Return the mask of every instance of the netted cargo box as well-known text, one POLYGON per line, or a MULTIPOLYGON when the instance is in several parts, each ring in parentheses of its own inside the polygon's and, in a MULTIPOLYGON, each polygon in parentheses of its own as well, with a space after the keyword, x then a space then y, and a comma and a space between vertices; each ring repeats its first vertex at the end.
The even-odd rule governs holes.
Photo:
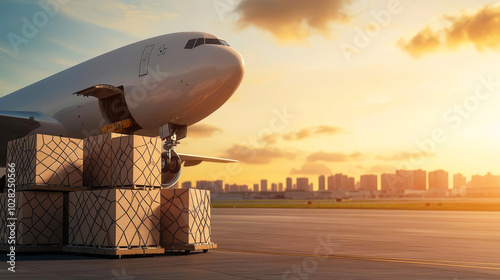
POLYGON ((180 244, 186 244, 211 243, 211 210, 210 191, 197 189, 161 189, 161 245, 170 248, 169 245, 180 244))
POLYGON ((70 245, 116 248, 125 248, 151 246, 159 246, 160 238, 159 226, 160 214, 160 190, 103 189, 75 192, 69 193, 69 234, 68 239, 70 245))
POLYGON ((63 192, 31 191, 21 191, 15 193, 15 205, 13 214, 9 210, 9 206, 8 193, 0 193, 0 199, 1 203, 0 216, 0 245, 6 246, 10 246, 8 238, 13 234, 15 236, 16 246, 58 245, 62 245, 64 240, 63 237, 63 211, 64 203, 63 192), (9 226, 15 222, 15 227, 9 226))
POLYGON ((123 135, 119 137, 112 138, 112 148, 114 156, 113 167, 114 186, 155 187, 161 187, 161 139, 136 135, 123 135))
MULTIPOLYGON (((83 161, 83 145, 82 140, 78 139, 38 134, 14 140, 8 142, 7 149, 7 163, 16 164, 14 169, 16 180, 16 186, 17 190, 23 190, 32 189, 37 186, 40 190, 45 186, 73 188, 74 187, 82 187, 83 161)), ((9 175, 9 168, 6 173, 9 175)))
POLYGON ((95 188, 110 187, 161 187, 161 140, 158 138, 134 135, 127 135, 111 133, 91 137, 84 139, 84 186, 95 188))
POLYGON ((111 139, 115 137, 120 137, 122 134, 109 133, 111 134, 106 134, 89 137, 83 140, 83 163, 84 167, 83 178, 83 185, 87 187, 108 187, 113 185, 112 168, 114 158, 113 153, 111 139))

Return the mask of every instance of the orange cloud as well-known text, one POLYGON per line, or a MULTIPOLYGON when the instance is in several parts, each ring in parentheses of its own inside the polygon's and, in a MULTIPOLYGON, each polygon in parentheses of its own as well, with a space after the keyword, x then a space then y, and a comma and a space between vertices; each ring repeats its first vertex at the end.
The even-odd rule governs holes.
POLYGON ((253 164, 267 164, 276 159, 284 158, 289 159, 295 159, 296 155, 295 153, 280 150, 276 148, 256 148, 250 147, 243 145, 239 145, 235 144, 232 148, 228 149, 223 157, 237 160, 244 163, 253 164))
POLYGON ((375 165, 373 166, 367 170, 368 172, 383 173, 394 173, 395 169, 395 165, 375 165))
POLYGON ((276 144, 278 136, 276 133, 272 133, 274 134, 268 134, 261 137, 260 140, 266 143, 267 144, 276 144))
POLYGON ((341 130, 343 129, 336 127, 328 126, 324 125, 318 126, 320 127, 315 128, 314 133, 319 134, 335 134, 343 131, 341 130))
POLYGON ((355 159, 361 157, 362 155, 361 153, 357 152, 351 154, 339 153, 329 153, 321 151, 312 154, 307 157, 307 161, 312 162, 320 161, 331 162, 343 162, 355 159))
POLYGON ((433 156, 433 154, 425 151, 421 151, 417 152, 411 152, 413 153, 407 152, 402 152, 394 154, 390 156, 380 155, 375 158, 377 159, 387 161, 402 161, 407 160, 413 158, 428 157, 433 156))
POLYGON ((317 127, 311 128, 305 128, 298 131, 294 131, 286 134, 283 137, 284 140, 300 140, 311 137, 311 136, 321 134, 326 135, 330 135, 337 134, 343 131, 341 128, 337 127, 330 126, 324 125, 322 125, 317 127))
POLYGON ((332 173, 330 169, 324 164, 319 163, 307 162, 298 169, 293 168, 290 173, 292 174, 290 175, 313 175, 326 174, 330 174, 332 173))
POLYGON ((348 6, 353 0, 318 0, 314 1, 294 0, 242 0, 235 10, 240 16, 238 23, 240 27, 245 28, 249 26, 254 26, 262 30, 268 31, 277 38, 283 40, 302 40, 312 35, 313 32, 319 32, 326 36, 329 34, 329 25, 332 23, 344 23, 350 20, 350 16, 343 12, 344 7, 348 6))
POLYGON ((287 140, 302 140, 300 139, 308 138, 310 135, 309 129, 303 129, 298 131, 289 133, 283 136, 284 139, 287 140))
POLYGON ((188 136, 194 138, 211 137, 214 133, 218 132, 222 132, 222 129, 218 128, 218 127, 206 124, 195 124, 197 125, 190 126, 188 129, 188 136))
POLYGON ((414 57, 419 57, 425 54, 435 52, 441 50, 454 50, 462 46, 474 46, 477 50, 482 51, 489 49, 497 50, 500 49, 500 6, 492 6, 488 5, 481 8, 474 14, 462 14, 451 16, 445 16, 441 19, 443 28, 435 30, 428 26, 408 40, 400 39, 398 43, 399 47, 414 57))

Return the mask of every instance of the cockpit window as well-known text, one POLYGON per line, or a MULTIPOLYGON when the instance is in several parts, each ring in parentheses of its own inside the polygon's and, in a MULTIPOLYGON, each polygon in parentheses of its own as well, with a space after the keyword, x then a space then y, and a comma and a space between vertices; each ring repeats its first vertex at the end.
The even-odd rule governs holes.
POLYGON ((229 44, 225 41, 220 39, 212 38, 198 38, 196 39, 190 39, 185 46, 185 49, 192 49, 197 47, 201 45, 207 44, 211 44, 229 46, 229 44))
POLYGON ((185 49, 192 49, 196 41, 196 39, 192 39, 188 41, 185 47, 185 49))
POLYGON ((195 48, 201 45, 205 44, 205 39, 203 38, 198 38, 194 47, 195 48))
POLYGON ((205 38, 205 43, 208 44, 214 44, 221 45, 221 43, 218 39, 214 39, 208 38, 206 40, 205 38))

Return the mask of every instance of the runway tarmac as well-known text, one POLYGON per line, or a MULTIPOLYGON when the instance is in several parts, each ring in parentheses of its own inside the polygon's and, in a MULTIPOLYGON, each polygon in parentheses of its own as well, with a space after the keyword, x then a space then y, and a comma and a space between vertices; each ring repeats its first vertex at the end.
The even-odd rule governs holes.
POLYGON ((199 254, 183 255, 171 254, 163 256, 119 259, 65 255, 42 255, 18 256, 16 273, 7 272, 6 255, 0 256, 3 263, 0 267, 0 278, 5 279, 145 279, 363 279, 500 279, 500 212, 416 211, 388 210, 307 209, 212 209, 213 240, 219 244, 219 250, 199 254))

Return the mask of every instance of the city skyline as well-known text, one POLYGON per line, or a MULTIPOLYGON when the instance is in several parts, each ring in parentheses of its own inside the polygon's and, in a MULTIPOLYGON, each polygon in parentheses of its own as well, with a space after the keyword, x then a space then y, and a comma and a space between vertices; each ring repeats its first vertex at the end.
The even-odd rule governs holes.
POLYGON ((420 170, 395 170, 394 173, 370 174, 364 174, 360 175, 359 180, 346 174, 339 173, 327 175, 320 175, 316 177, 316 181, 306 177, 287 177, 282 181, 270 182, 266 179, 261 179, 260 184, 256 183, 251 185, 234 183, 228 184, 221 180, 214 181, 198 180, 193 185, 191 181, 185 181, 179 184, 182 188, 193 187, 198 187, 227 192, 226 187, 232 187, 239 192, 251 191, 268 192, 299 190, 316 191, 321 191, 320 187, 322 179, 325 185, 324 191, 339 190, 365 191, 404 190, 448 190, 466 187, 478 188, 479 187, 500 187, 500 175, 494 175, 490 172, 483 175, 476 174, 471 176, 469 180, 461 173, 452 174, 442 169, 432 171, 420 170), (420 179, 415 180, 411 173, 415 172, 420 179), (275 187, 267 188, 267 184, 277 186, 275 187), (395 176, 384 178, 384 175, 395 176), (422 182, 423 173, 425 176, 422 182), (452 180, 448 180, 451 175, 452 180))

